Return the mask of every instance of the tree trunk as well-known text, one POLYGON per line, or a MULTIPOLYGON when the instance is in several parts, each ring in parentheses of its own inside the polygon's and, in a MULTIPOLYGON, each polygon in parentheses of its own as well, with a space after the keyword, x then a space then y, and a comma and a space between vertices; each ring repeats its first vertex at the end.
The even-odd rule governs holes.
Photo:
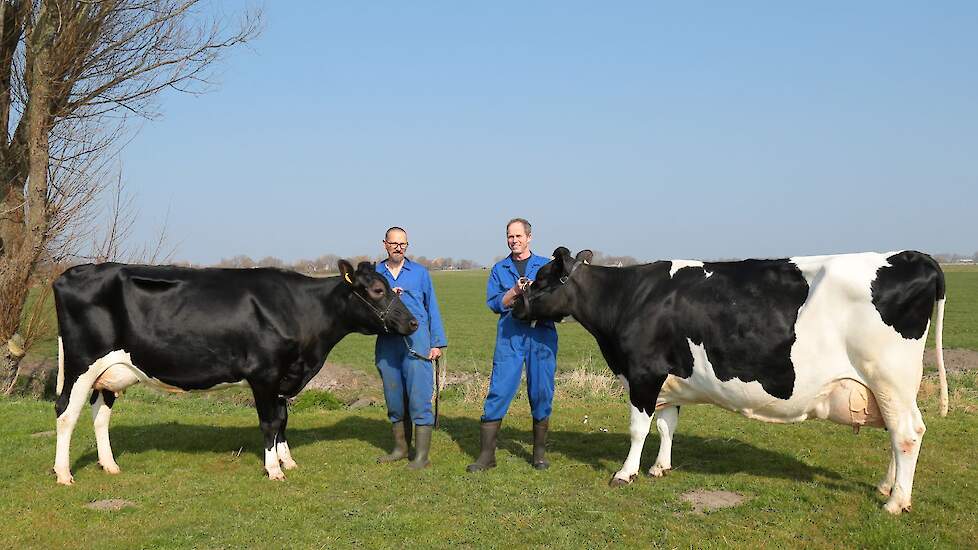
MULTIPOLYGON (((52 24, 43 17, 39 17, 37 26, 33 29, 27 47, 32 49, 28 56, 29 96, 27 108, 28 178, 26 189, 12 189, 5 200, 19 192, 26 203, 26 221, 21 213, 20 235, 12 235, 18 242, 15 247, 7 245, 3 257, 4 262, 0 270, 0 289, 4 292, 0 308, 0 344, 4 348, 0 355, 0 377, 4 382, 0 391, 6 391, 14 381, 22 354, 14 354, 7 344, 19 328, 21 316, 29 292, 30 276, 47 245, 50 216, 48 204, 49 142, 52 124, 50 66, 52 24)), ((8 232, 12 227, 8 224, 3 229, 8 232)))

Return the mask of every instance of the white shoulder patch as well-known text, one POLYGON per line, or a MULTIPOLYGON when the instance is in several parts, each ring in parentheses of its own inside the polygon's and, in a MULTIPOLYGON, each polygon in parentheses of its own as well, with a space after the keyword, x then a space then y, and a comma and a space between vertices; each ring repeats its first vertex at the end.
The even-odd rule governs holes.
POLYGON ((677 271, 683 268, 688 267, 703 267, 703 262, 695 260, 671 260, 670 277, 673 277, 677 271))

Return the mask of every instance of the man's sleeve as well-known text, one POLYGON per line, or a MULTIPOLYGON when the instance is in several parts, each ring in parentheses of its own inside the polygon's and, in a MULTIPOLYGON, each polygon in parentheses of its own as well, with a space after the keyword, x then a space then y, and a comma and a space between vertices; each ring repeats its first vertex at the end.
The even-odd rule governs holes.
POLYGON ((425 272, 426 285, 427 287, 424 293, 426 311, 428 312, 429 322, 429 329, 431 340, 431 347, 447 347, 447 340, 442 321, 438 304, 432 282, 429 274, 425 272))
POLYGON ((508 290, 501 282, 495 267, 491 271, 487 284, 487 304, 490 310, 498 314, 502 314, 509 310, 504 307, 502 301, 503 297, 508 290))

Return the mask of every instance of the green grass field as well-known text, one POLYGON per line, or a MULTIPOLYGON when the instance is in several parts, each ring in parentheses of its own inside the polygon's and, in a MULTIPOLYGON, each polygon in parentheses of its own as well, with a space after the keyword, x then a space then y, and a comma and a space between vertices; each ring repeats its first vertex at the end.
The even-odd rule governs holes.
MULTIPOLYGON (((477 454, 479 406, 452 394, 443 405, 443 426, 434 434, 432 469, 417 473, 373 462, 389 445, 389 424, 379 406, 357 411, 302 407, 289 417, 290 443, 300 467, 283 483, 263 478, 261 439, 254 410, 231 400, 165 395, 135 387, 116 403, 111 441, 123 473, 113 477, 99 470, 89 414, 84 413, 74 435, 71 463, 76 482, 72 487, 57 486, 50 471, 54 454, 54 405, 33 399, 0 399, 0 454, 0 505, 6 547, 99 547, 304 548, 503 547, 846 547, 973 547, 978 539, 978 479, 973 468, 978 461, 978 379, 974 370, 951 376, 952 414, 940 419, 931 382, 919 400, 928 427, 914 485, 914 512, 895 518, 883 512, 875 484, 885 472, 889 454, 886 431, 867 429, 854 436, 849 428, 817 421, 791 425, 763 424, 708 406, 684 407, 674 445, 674 471, 661 480, 642 477, 629 487, 611 490, 606 482, 620 466, 628 450, 628 414, 623 398, 557 395, 549 447, 553 468, 541 473, 529 467, 530 418, 524 396, 518 396, 502 430, 497 470, 470 476, 463 469, 477 454), (683 492, 695 489, 725 489, 748 498, 741 506, 700 515, 679 499, 683 492), (135 506, 115 512, 88 510, 85 503, 114 498, 130 500, 135 506)), ((484 304, 485 271, 434 274, 450 340, 449 368, 488 373, 495 320, 484 304)), ((978 348, 978 270, 948 270, 948 307, 945 322, 945 348, 978 348)), ((591 337, 574 323, 560 325, 560 369, 605 368, 591 337)), ((372 372, 372 337, 348 337, 329 359, 372 372)), ((659 440, 653 429, 643 453, 643 472, 653 463, 659 440)))

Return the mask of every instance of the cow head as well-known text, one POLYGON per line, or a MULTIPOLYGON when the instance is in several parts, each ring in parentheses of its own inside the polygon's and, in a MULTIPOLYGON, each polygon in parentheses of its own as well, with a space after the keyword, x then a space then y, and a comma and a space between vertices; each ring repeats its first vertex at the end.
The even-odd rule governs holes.
POLYGON ((356 269, 346 260, 339 260, 341 283, 349 286, 352 292, 349 297, 350 303, 350 323, 355 331, 365 334, 384 334, 391 333, 401 335, 409 335, 418 329, 418 322, 390 286, 385 278, 375 270, 375 264, 368 262, 361 262, 356 269))
POLYGON ((590 262, 593 255, 590 250, 584 250, 578 253, 576 257, 572 257, 569 250, 563 246, 554 251, 552 260, 539 269, 535 280, 527 287, 522 297, 518 297, 513 307, 513 316, 522 320, 536 320, 557 321, 572 314, 577 287, 573 282, 572 276, 578 268, 590 262))

